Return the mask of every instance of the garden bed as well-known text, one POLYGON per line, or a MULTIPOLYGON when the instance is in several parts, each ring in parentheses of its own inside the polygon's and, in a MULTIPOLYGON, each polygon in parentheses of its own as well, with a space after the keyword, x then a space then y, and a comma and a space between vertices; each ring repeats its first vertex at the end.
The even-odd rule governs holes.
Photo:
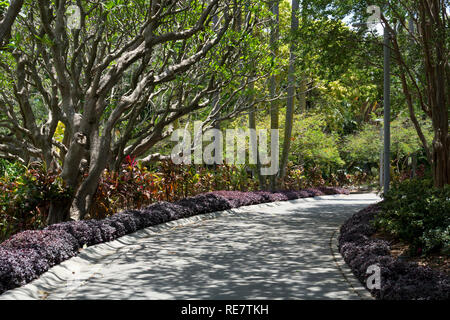
POLYGON ((94 220, 72 221, 51 225, 42 230, 28 230, 17 234, 0 244, 0 294, 6 291, 23 285, 33 280, 53 266, 77 255, 80 249, 89 246, 110 241, 144 228, 179 219, 201 214, 226 210, 243 206, 279 201, 284 201, 317 196, 349 193, 347 189, 322 187, 297 191, 268 192, 264 191, 250 192, 226 191, 211 192, 183 199, 176 202, 158 202, 139 210, 127 210, 102 220, 94 220))
POLYGON ((450 300, 450 278, 448 274, 437 269, 399 258, 398 254, 392 254, 390 243, 384 239, 375 236, 376 230, 370 223, 381 210, 380 204, 375 204, 355 214, 341 227, 339 239, 339 250, 345 261, 350 267, 355 275, 367 289, 366 281, 370 274, 365 274, 370 265, 378 265, 381 270, 381 290, 374 289, 369 290, 375 298, 387 300, 450 300))

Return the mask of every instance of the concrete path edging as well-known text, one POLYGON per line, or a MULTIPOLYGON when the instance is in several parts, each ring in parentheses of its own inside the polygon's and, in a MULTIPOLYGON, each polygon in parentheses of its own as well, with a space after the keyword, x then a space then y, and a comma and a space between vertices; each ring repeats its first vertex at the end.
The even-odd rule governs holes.
POLYGON ((207 220, 228 216, 236 213, 238 208, 228 210, 204 214, 176 220, 149 227, 139 230, 132 234, 126 235, 112 241, 91 246, 81 250, 79 254, 51 268, 37 279, 21 287, 7 291, 0 296, 0 300, 46 300, 49 294, 46 290, 51 286, 64 286, 71 287, 71 291, 82 285, 91 278, 97 274, 99 270, 106 266, 101 264, 102 260, 114 254, 120 249, 129 246, 128 251, 133 249, 133 245, 137 240, 197 223, 207 220), (78 281, 76 286, 69 284, 73 281, 75 271, 84 271, 81 266, 87 263, 99 266, 93 268, 90 276, 83 282, 78 281), (45 279, 41 276, 45 275, 45 279))
POLYGON ((344 279, 359 297, 363 300, 375 300, 368 290, 362 285, 353 273, 349 266, 347 265, 339 251, 338 240, 340 233, 338 228, 336 231, 332 233, 330 240, 330 249, 334 258, 336 264, 344 279))

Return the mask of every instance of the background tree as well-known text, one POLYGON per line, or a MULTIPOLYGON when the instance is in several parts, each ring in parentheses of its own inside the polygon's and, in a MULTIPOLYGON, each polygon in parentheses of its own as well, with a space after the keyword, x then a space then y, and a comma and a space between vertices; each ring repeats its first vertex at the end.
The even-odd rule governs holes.
MULTIPOLYGON (((279 29, 279 0, 274 0, 270 2, 272 15, 273 15, 270 31, 270 39, 271 53, 274 63, 277 58, 278 51, 279 29)), ((271 114, 270 126, 271 130, 279 130, 279 108, 278 103, 276 100, 277 80, 275 74, 272 74, 269 80, 270 106, 270 116, 271 114)), ((269 185, 271 190, 276 190, 276 182, 277 174, 273 174, 275 175, 269 176, 269 185)))
MULTIPOLYGON (((295 84, 295 70, 296 58, 295 53, 296 49, 295 42, 291 40, 290 56, 289 60, 288 81, 287 97, 286 112, 285 127, 283 145, 280 166, 279 178, 283 179, 285 175, 290 149, 292 134, 292 130, 294 118, 294 109, 296 85, 295 84)), ((291 32, 292 36, 297 30, 299 25, 299 20, 298 16, 299 12, 299 0, 292 0, 291 25, 291 32)), ((303 90, 304 86, 300 89, 303 90)), ((304 93, 301 94, 304 96, 304 93)))
MULTIPOLYGON (((407 1, 371 1, 371 5, 376 4, 382 8, 382 23, 389 31, 391 35, 391 47, 395 61, 394 71, 401 84, 401 88, 407 109, 433 170, 433 179, 436 187, 442 187, 450 182, 450 145, 449 126, 450 94, 449 73, 450 75, 449 56, 450 34, 449 3, 445 0, 411 0, 407 1), (434 135, 432 145, 428 143, 420 123, 421 117, 427 117, 432 120, 434 135)), ((367 7, 368 1, 355 1, 355 19, 367 19, 367 15, 363 12, 367 7)))

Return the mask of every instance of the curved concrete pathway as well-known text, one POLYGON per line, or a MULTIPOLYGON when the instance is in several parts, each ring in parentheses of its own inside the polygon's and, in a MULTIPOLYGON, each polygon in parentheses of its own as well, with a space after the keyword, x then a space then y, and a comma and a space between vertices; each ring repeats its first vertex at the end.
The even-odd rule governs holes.
POLYGON ((0 299, 358 299, 370 297, 344 265, 336 249, 337 229, 346 219, 359 210, 380 200, 375 194, 354 194, 349 196, 327 196, 251 206, 184 219, 145 229, 111 242, 90 247, 82 251, 79 255, 56 266, 28 285, 4 293, 0 299))

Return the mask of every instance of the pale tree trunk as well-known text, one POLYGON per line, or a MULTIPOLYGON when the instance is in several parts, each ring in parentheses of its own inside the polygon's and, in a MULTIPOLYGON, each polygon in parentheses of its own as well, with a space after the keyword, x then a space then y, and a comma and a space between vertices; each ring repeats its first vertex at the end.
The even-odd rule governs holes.
POLYGON ((70 218, 73 220, 79 220, 84 219, 89 212, 92 205, 93 199, 98 186, 99 180, 107 164, 109 153, 110 155, 111 129, 107 125, 102 136, 99 135, 99 128, 97 124, 93 130, 90 140, 89 171, 88 177, 81 183, 78 189, 74 200, 70 209, 70 218))
MULTIPOLYGON (((293 124, 294 112, 295 92, 296 88, 295 83, 295 61, 296 63, 295 50, 296 50, 295 41, 291 42, 288 78, 288 93, 286 110, 285 127, 282 156, 280 164, 280 169, 279 176, 280 180, 284 178, 286 171, 287 164, 290 151, 293 124)), ((299 0, 292 0, 291 28, 291 33, 293 33, 298 29, 299 21, 297 16, 299 9, 299 0)))
MULTIPOLYGON (((253 93, 254 87, 254 83, 253 81, 249 84, 249 88, 251 93, 247 98, 247 103, 251 106, 249 110, 248 118, 249 128, 251 133, 249 139, 250 139, 249 143, 250 147, 250 154, 252 154, 256 161, 256 170, 253 171, 253 175, 258 178, 259 186, 260 191, 266 189, 265 179, 261 174, 261 161, 259 155, 258 139, 257 135, 256 126, 256 114, 257 112, 255 103, 253 105, 254 97, 253 93), (255 150, 251 149, 255 146, 255 150)), ((247 18, 245 23, 250 23, 247 19, 251 16, 246 13, 247 18)), ((246 1, 246 8, 248 12, 249 1, 246 1)))
MULTIPOLYGON (((275 75, 271 75, 269 82, 269 94, 271 99, 270 106, 271 128, 273 130, 279 130, 279 112, 278 101, 275 101, 276 91, 276 79, 275 75)), ((271 53, 274 59, 276 59, 277 53, 277 43, 279 36, 279 2, 280 1, 276 0, 271 2, 272 7, 271 8, 272 13, 274 16, 274 21, 272 22, 271 29, 270 43, 271 47, 271 53)), ((276 182, 278 174, 275 174, 269 177, 270 184, 270 188, 273 192, 276 188, 276 182)), ((274 150, 271 150, 272 153, 274 150)))
MULTIPOLYGON (((256 156, 256 170, 255 174, 258 178, 260 190, 266 190, 266 185, 264 177, 261 174, 261 161, 259 155, 258 141, 256 129, 256 108, 254 104, 250 109, 248 117, 249 123, 249 129, 256 134, 250 134, 250 148, 255 145, 256 150, 249 149, 251 153, 256 156)), ((252 105, 253 99, 253 95, 248 97, 248 103, 252 105)), ((253 81, 250 85, 250 89, 253 90, 254 86, 253 81)))
MULTIPOLYGON (((219 92, 214 92, 211 101, 211 109, 213 110, 217 110, 219 106, 220 101, 220 97, 219 92)), ((213 30, 217 32, 219 28, 218 24, 219 20, 217 15, 212 16, 213 30)), ((235 30, 239 30, 240 28, 240 21, 236 21, 239 19, 235 19, 234 21, 234 25, 233 26, 235 30)), ((213 123, 213 129, 218 130, 220 130, 221 126, 220 122, 218 121, 213 123)), ((213 169, 217 169, 217 163, 215 162, 211 165, 206 165, 209 167, 213 169)), ((216 159, 216 149, 212 150, 212 155, 213 159, 216 159)), ((240 12, 235 11, 234 14, 236 16, 240 16, 240 12)), ((237 10, 237 8, 234 9, 237 10)))

